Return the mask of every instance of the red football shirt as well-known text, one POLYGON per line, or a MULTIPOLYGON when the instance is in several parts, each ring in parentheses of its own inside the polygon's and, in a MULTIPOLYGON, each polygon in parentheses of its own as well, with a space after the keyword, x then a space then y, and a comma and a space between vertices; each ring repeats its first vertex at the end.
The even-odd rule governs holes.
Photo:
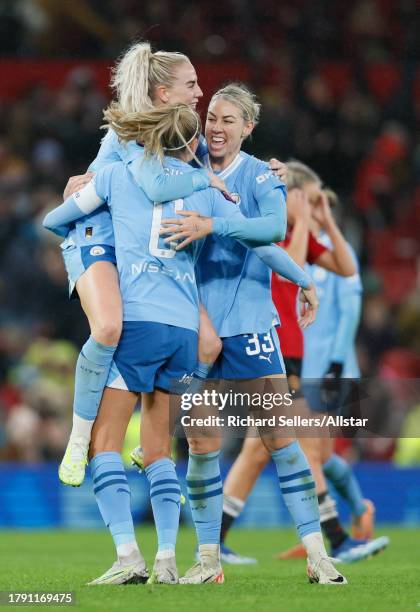
MULTIPOLYGON (((298 323, 297 308, 297 296, 299 287, 293 283, 276 274, 272 274, 272 297, 280 318, 281 324, 277 329, 280 341, 281 350, 284 357, 297 358, 302 359, 304 347, 302 331, 298 323)), ((311 264, 315 263, 319 256, 328 249, 317 240, 313 234, 309 231, 307 258, 307 262, 311 264)), ((278 246, 287 247, 291 239, 293 228, 288 227, 285 240, 278 246)))

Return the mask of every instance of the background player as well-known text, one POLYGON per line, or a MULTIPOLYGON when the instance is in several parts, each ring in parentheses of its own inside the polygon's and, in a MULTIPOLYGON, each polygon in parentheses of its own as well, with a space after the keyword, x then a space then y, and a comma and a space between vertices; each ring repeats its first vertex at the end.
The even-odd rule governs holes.
MULTIPOLYGON (((341 402, 349 402, 351 395, 352 385, 351 381, 340 385, 342 379, 358 379, 360 375, 355 348, 355 340, 361 312, 362 286, 358 270, 355 275, 345 278, 325 270, 316 265, 306 266, 316 284, 320 301, 319 316, 311 329, 304 329, 304 355, 302 365, 302 378, 319 380, 326 377, 329 390, 334 382, 334 397, 341 396, 341 402)), ((323 437, 318 439, 308 439, 308 443, 317 450, 321 460, 324 476, 333 484, 335 489, 349 504, 353 515, 353 536, 359 540, 369 540, 373 537, 374 525, 374 507, 371 501, 364 499, 358 483, 348 462, 333 452, 334 438, 323 437)), ((348 545, 348 539, 339 522, 334 500, 326 489, 318 494, 321 511, 321 522, 334 549, 334 555, 344 561, 352 561, 354 552, 348 545)), ((316 238, 326 246, 331 246, 328 236, 323 230, 323 220, 317 212, 317 207, 311 203, 311 229, 316 238)), ((319 386, 308 381, 304 388, 305 396, 313 410, 322 410, 325 406, 319 386)), ((334 207, 339 202, 336 194, 330 190, 322 190, 329 207, 334 207)), ((286 558, 302 556, 304 551, 298 546, 282 554, 279 558, 286 558)), ((383 537, 377 539, 374 544, 376 553, 380 543, 384 549, 388 542, 388 538, 383 537)), ((352 247, 348 245, 357 266, 357 261, 352 247)), ((373 543, 368 543, 367 550, 371 547, 373 543)))
MULTIPOLYGON (((321 180, 310 168, 299 162, 289 162, 287 183, 289 188, 288 201, 288 212, 290 228, 285 243, 287 249, 297 263, 304 264, 307 259, 337 273, 351 277, 357 271, 345 241, 332 216, 324 200, 320 200, 321 190, 321 180), (311 211, 308 200, 316 202, 321 209, 317 213, 323 215, 323 223, 330 238, 332 248, 328 249, 317 240, 309 231, 311 211)), ((247 438, 238 457, 227 476, 224 489, 224 509, 221 536, 223 560, 232 563, 253 563, 256 559, 240 557, 224 546, 225 537, 231 525, 240 512, 259 475, 269 459, 269 455, 257 439, 247 438)), ((278 329, 281 345, 286 361, 286 369, 290 386, 295 392, 295 401, 302 409, 305 405, 304 399, 299 398, 300 386, 301 364, 303 352, 303 337, 296 318, 296 292, 291 284, 274 276, 273 281, 273 296, 282 324, 278 329)), ((317 491, 324 491, 326 486, 317 449, 313 449, 307 438, 302 438, 301 443, 308 457, 317 485, 317 491)), ((358 557, 363 558, 370 553, 356 544, 358 557)), ((353 543, 349 537, 346 542, 353 547, 353 543)))

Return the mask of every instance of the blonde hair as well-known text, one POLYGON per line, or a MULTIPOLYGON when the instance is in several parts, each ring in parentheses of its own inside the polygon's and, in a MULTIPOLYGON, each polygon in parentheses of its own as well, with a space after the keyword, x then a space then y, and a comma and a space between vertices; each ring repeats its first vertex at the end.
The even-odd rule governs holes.
POLYGON ((318 174, 316 173, 304 163, 297 161, 290 161, 286 163, 287 171, 286 184, 288 189, 301 188, 307 183, 316 182, 321 188, 322 182, 318 174))
POLYGON ((199 115, 187 105, 183 104, 169 105, 155 107, 150 110, 142 112, 125 113, 117 103, 112 103, 104 112, 104 117, 108 124, 116 133, 122 142, 127 142, 134 140, 140 142, 144 148, 146 157, 155 156, 162 160, 166 152, 178 152, 171 155, 177 157, 187 150, 191 153, 194 159, 198 160, 189 145, 201 133, 201 121, 199 115))
POLYGON ((222 98, 234 104, 241 111, 244 122, 251 122, 255 125, 257 125, 260 116, 261 104, 258 103, 255 95, 244 85, 240 83, 231 83, 220 89, 213 95, 210 101, 210 106, 218 99, 222 98))
POLYGON ((151 45, 147 42, 133 44, 112 69, 111 87, 115 90, 116 96, 122 110, 127 113, 143 112, 153 107, 153 98, 156 87, 160 85, 171 87, 174 82, 174 69, 180 64, 191 61, 183 53, 162 51, 152 52, 151 45))
POLYGON ((331 208, 337 207, 339 204, 339 198, 336 192, 329 188, 324 188, 323 191, 327 197, 329 204, 331 208))

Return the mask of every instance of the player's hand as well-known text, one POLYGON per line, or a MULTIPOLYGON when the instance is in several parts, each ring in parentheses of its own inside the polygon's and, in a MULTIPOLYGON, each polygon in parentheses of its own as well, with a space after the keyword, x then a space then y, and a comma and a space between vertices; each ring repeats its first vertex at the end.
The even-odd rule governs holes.
POLYGON ((327 230, 331 225, 335 224, 334 218, 332 214, 327 194, 321 190, 317 199, 312 206, 312 216, 319 224, 323 229, 327 230))
POLYGON ((287 176, 288 170, 287 172, 287 167, 285 163, 281 162, 275 158, 271 158, 269 161, 269 167, 273 174, 283 182, 286 182, 287 176))
POLYGON ((208 173, 210 180, 210 186, 219 190, 219 191, 228 193, 228 190, 225 183, 224 182, 221 178, 210 171, 208 171, 208 173))
POLYGON ((311 207, 307 195, 300 189, 294 188, 287 194, 287 207, 288 221, 292 226, 299 220, 305 220, 309 224, 311 216, 311 207))
POLYGON ((304 329, 310 325, 315 321, 318 308, 319 304, 318 299, 314 285, 313 284, 307 289, 301 288, 299 292, 300 310, 299 325, 304 329))
POLYGON ((63 198, 64 200, 71 196, 74 193, 80 190, 85 186, 93 179, 94 173, 88 171, 86 174, 80 175, 70 177, 63 193, 63 198))
POLYGON ((159 235, 170 235, 164 241, 165 243, 183 240, 175 248, 177 251, 182 249, 192 242, 203 238, 212 232, 213 228, 213 221, 211 217, 201 216, 198 212, 181 210, 177 213, 185 218, 162 219, 161 224, 162 228, 159 235))
POLYGON ((342 382, 341 378, 343 370, 343 364, 339 362, 331 362, 322 382, 321 389, 323 400, 330 406, 336 405, 338 401, 342 382))

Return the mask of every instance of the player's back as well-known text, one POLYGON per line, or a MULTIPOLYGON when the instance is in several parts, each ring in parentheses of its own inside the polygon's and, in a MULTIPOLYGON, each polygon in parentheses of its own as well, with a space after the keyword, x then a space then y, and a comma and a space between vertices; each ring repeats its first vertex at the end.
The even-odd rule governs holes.
MULTIPOLYGON (((201 242, 194 243, 181 251, 175 251, 175 243, 167 244, 159 234, 162 219, 174 217, 180 209, 196 210, 205 215, 212 215, 212 202, 210 190, 203 190, 183 200, 178 200, 161 204, 153 204, 135 181, 124 163, 117 162, 100 170, 96 176, 95 185, 98 195, 107 201, 111 211, 114 230, 116 253, 124 311, 123 315, 124 321, 150 321, 159 322, 195 330, 198 330, 198 295, 195 276, 194 265, 201 247, 201 242)), ((169 172, 178 173, 185 171, 190 171, 189 166, 173 158, 168 158, 167 165, 169 172)))
MULTIPOLYGON (((277 314, 271 299, 271 270, 251 251, 233 239, 210 236, 206 240, 198 261, 198 275, 201 298, 219 335, 225 337, 249 333, 263 333, 271 328, 273 321, 277 321, 277 314)), ((232 163, 223 171, 218 176, 224 180, 230 193, 236 198, 237 205, 244 216, 249 218, 261 216, 258 199, 267 190, 281 186, 280 181, 271 174, 266 163, 241 151, 232 163)))

